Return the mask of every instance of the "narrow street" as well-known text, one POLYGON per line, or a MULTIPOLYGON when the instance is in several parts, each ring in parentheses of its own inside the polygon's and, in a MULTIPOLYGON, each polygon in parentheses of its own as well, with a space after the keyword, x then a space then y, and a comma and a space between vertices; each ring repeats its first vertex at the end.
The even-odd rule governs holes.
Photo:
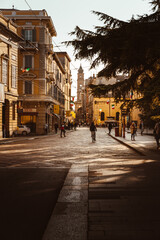
POLYGON ((90 133, 88 128, 78 128, 77 131, 67 132, 66 138, 60 138, 59 134, 29 138, 25 140, 21 139, 1 145, 0 146, 0 183, 1 229, 0 238, 4 240, 42 240, 86 240, 115 240, 119 239, 128 240, 150 239, 159 240, 160 236, 159 228, 160 222, 160 195, 159 191, 160 187, 159 162, 148 156, 142 156, 118 142, 107 134, 106 128, 98 128, 97 133, 97 141, 92 144, 90 133))

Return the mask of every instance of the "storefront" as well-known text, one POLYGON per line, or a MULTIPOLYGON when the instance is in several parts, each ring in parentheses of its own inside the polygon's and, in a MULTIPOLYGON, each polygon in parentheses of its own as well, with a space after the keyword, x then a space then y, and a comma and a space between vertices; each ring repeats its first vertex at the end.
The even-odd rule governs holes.
POLYGON ((20 124, 28 126, 31 130, 32 133, 36 133, 36 128, 37 116, 38 114, 36 109, 22 109, 20 113, 19 111, 19 117, 18 124, 20 124))

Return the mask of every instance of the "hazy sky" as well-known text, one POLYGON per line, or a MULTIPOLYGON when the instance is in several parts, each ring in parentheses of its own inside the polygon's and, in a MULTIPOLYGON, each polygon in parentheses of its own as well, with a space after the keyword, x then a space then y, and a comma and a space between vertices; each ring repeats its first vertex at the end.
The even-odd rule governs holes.
MULTIPOLYGON (((83 29, 93 30, 93 27, 97 25, 103 25, 103 23, 99 21, 97 16, 91 13, 92 10, 98 11, 102 12, 119 19, 124 20, 129 20, 132 16, 141 15, 145 13, 151 13, 151 7, 148 0, 52 0, 54 1, 48 0, 27 0, 28 3, 33 10, 38 9, 46 9, 49 16, 51 16, 57 32, 57 37, 52 38, 54 40, 53 44, 59 46, 54 48, 55 51, 67 51, 67 52, 72 60, 71 69, 72 73, 73 85, 73 96, 75 91, 77 76, 77 70, 81 63, 84 70, 85 78, 97 73, 98 69, 96 70, 89 71, 89 62, 85 61, 75 61, 73 54, 73 48, 64 46, 60 43, 71 39, 68 33, 72 32, 77 25, 83 29)), ((25 0, 0 0, 0 8, 11 8, 14 4, 14 8, 22 10, 23 9, 29 9, 29 8, 25 0)))

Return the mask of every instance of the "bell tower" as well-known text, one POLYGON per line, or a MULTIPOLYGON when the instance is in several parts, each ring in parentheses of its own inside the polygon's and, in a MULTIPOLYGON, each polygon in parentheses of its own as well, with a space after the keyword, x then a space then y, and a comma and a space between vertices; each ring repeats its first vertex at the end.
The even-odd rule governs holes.
POLYGON ((77 101, 81 101, 82 100, 81 97, 82 90, 84 89, 84 74, 82 66, 80 64, 79 70, 78 68, 77 81, 77 101))

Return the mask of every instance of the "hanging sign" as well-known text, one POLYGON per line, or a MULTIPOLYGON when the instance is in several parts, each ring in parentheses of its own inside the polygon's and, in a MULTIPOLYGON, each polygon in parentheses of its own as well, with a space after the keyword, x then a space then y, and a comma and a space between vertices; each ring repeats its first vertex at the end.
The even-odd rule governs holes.
POLYGON ((59 105, 54 105, 54 112, 55 114, 59 114, 59 105))
POLYGON ((123 116, 127 115, 127 109, 122 109, 121 112, 122 117, 123 116))

